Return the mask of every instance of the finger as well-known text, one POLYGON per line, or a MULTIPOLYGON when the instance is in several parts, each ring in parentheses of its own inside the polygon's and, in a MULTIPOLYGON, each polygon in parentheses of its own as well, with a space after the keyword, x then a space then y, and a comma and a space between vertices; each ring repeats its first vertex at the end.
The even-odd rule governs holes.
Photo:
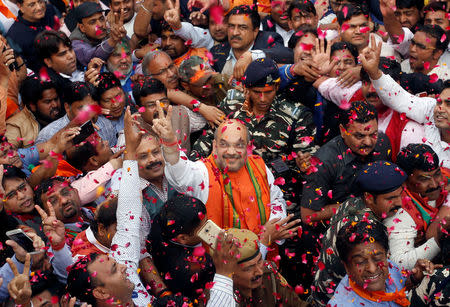
POLYGON ((119 151, 112 155, 111 159, 114 159, 119 157, 124 153, 125 149, 123 149, 119 151))
POLYGON ((158 118, 160 119, 164 119, 164 112, 162 108, 161 104, 159 100, 158 99, 156 104, 157 106, 158 118))
POLYGON ((74 307, 76 302, 76 297, 72 297, 69 302, 69 307, 74 307))
POLYGON ((181 1, 177 0, 175 2, 175 9, 180 10, 180 2, 181 1))
POLYGON ((52 205, 48 200, 47 202, 48 210, 51 217, 56 217, 56 214, 54 209, 52 205))
MULTIPOLYGON (((13 272, 14 276, 18 276, 19 274, 19 273, 16 266, 13 261, 9 258, 6 259, 6 260, 10 267, 12 272, 13 272)), ((9 239, 8 241, 10 241, 9 239)))
POLYGON ((172 117, 172 113, 173 111, 172 106, 169 105, 167 112, 167 114, 166 119, 167 119, 169 123, 171 123, 172 117))
POLYGON ((28 276, 29 275, 30 267, 31 257, 29 253, 27 253, 25 259, 24 267, 23 272, 23 274, 28 276))
POLYGON ((17 299, 18 291, 17 286, 15 282, 10 282, 8 285, 8 290, 12 298, 15 300, 17 299))
POLYGON ((41 217, 41 219, 43 222, 46 218, 47 220, 48 215, 47 214, 39 205, 35 205, 35 208, 38 212, 41 217))
POLYGON ((174 9, 174 4, 173 6, 172 0, 168 0, 167 2, 169 10, 170 9, 174 9))

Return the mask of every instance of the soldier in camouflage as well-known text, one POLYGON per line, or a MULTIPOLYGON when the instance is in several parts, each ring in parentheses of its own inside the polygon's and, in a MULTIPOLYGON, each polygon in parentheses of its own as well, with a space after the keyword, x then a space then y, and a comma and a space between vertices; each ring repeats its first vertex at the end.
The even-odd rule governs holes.
MULTIPOLYGON (((289 101, 276 96, 280 80, 278 70, 275 63, 271 59, 263 58, 252 62, 248 67, 243 78, 244 92, 233 89, 228 91, 226 98, 217 106, 230 118, 241 120, 247 126, 253 146, 253 151, 262 157, 266 163, 271 169, 281 188, 285 194, 285 198, 292 203, 297 203, 298 194, 301 189, 300 185, 299 171, 295 162, 296 152, 315 152, 314 140, 316 132, 311 112, 299 102, 289 101)), ((206 156, 210 154, 214 137, 214 130, 209 127, 194 144, 190 157, 193 161, 206 156)))
POLYGON ((330 220, 330 225, 322 240, 322 249, 317 263, 314 283, 315 291, 313 290, 309 299, 312 304, 316 306, 327 306, 327 303, 333 295, 335 289, 342 278, 346 275, 346 271, 337 253, 336 244, 336 239, 340 230, 350 224, 362 221, 371 222, 381 222, 385 218, 394 215, 397 210, 401 208, 402 201, 401 196, 403 190, 402 185, 408 176, 398 166, 391 162, 383 161, 378 161, 368 164, 359 172, 356 181, 363 192, 363 196, 359 197, 351 197, 342 204, 330 220))

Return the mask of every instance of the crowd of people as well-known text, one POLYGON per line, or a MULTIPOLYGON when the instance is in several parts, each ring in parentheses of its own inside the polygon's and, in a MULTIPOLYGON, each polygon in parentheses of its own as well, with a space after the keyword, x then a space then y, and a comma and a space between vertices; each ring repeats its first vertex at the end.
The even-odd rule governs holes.
POLYGON ((211 306, 450 306, 450 5, 450 1, 412 0, 0 0, 0 306, 211 306))

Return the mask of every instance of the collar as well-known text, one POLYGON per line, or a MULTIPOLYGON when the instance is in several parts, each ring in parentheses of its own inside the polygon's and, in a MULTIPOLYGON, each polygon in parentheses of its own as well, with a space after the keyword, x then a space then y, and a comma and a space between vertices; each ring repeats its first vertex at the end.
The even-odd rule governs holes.
MULTIPOLYGON (((235 57, 233 49, 231 48, 227 58, 226 60, 228 61, 229 60, 233 60, 237 61, 236 57, 235 57)), ((253 49, 254 43, 253 43, 247 51, 251 51, 253 49)))
POLYGON ((98 249, 106 254, 110 253, 110 249, 106 247, 99 242, 98 241, 93 233, 91 228, 89 226, 86 230, 86 237, 89 243, 90 243, 96 247, 98 249))
POLYGON ((169 242, 174 244, 180 246, 187 248, 194 249, 194 248, 202 246, 202 243, 199 243, 195 245, 188 245, 182 244, 172 240, 169 240, 169 242))

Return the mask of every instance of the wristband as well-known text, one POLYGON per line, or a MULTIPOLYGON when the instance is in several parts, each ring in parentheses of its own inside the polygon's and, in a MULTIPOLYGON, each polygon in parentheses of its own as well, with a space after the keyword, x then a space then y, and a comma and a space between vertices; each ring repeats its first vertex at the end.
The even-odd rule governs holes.
POLYGON ((161 139, 161 144, 167 147, 171 147, 177 145, 178 145, 178 140, 175 141, 171 143, 168 143, 161 139))
POLYGON ((294 70, 295 64, 293 64, 289 69, 289 73, 294 77, 296 77, 297 76, 294 70))
POLYGON ((60 244, 56 245, 51 244, 51 246, 53 250, 54 251, 58 251, 62 249, 63 247, 64 249, 65 243, 66 245, 65 240, 63 240, 60 244))

